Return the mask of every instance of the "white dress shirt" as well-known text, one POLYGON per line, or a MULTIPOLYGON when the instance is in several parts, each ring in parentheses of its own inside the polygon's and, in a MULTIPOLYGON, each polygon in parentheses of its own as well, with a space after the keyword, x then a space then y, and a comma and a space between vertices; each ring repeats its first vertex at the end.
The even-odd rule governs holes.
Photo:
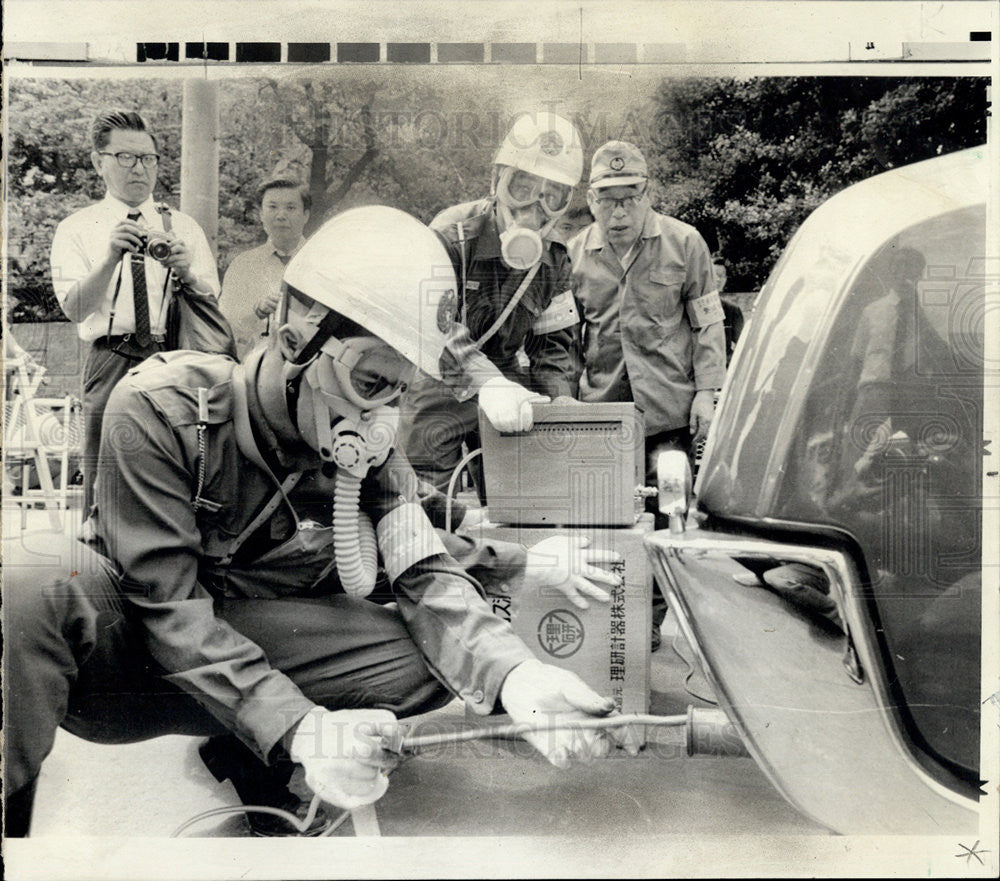
MULTIPOLYGON (((140 225, 163 231, 163 219, 151 197, 135 209, 108 194, 101 201, 74 212, 56 227, 50 257, 55 295, 61 306, 74 284, 86 277, 107 252, 112 229, 136 210, 141 214, 140 225)), ((115 336, 135 332, 135 325, 130 261, 126 259, 114 273, 99 307, 78 324, 78 334, 83 341, 92 341, 108 333, 112 302, 119 272, 121 277, 111 334, 115 336)), ((192 271, 198 279, 198 288, 218 296, 220 288, 216 263, 203 231, 191 217, 171 208, 172 232, 187 245, 192 257, 192 271)), ((167 269, 157 261, 147 256, 145 263, 151 332, 159 335, 165 333, 166 305, 163 295, 167 269)))
POLYGON ((269 294, 280 293, 282 280, 288 257, 294 256, 306 241, 302 237, 289 255, 282 255, 269 237, 266 243, 237 255, 230 264, 223 278, 222 291, 219 301, 220 309, 229 322, 234 334, 240 359, 259 343, 264 332, 270 325, 269 319, 260 319, 255 310, 256 303, 269 294))

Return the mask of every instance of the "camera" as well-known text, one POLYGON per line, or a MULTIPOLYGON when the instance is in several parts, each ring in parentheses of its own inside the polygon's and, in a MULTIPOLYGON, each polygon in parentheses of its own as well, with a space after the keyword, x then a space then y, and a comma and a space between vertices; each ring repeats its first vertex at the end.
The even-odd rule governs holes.
POLYGON ((169 257, 171 253, 171 238, 164 233, 153 230, 142 233, 140 237, 140 244, 137 253, 143 255, 147 255, 161 263, 169 257))

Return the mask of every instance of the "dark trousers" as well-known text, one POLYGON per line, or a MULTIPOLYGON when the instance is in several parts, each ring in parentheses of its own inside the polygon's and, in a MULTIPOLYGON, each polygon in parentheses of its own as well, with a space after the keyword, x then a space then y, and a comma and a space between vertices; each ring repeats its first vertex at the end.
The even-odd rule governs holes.
MULTIPOLYGON (((397 436, 397 444, 419 477, 431 484, 442 493, 446 492, 454 470, 462 458, 463 442, 470 451, 480 448, 478 407, 476 397, 460 403, 439 383, 422 380, 413 385, 400 403, 400 423, 397 436)), ((480 504, 486 504, 481 459, 476 457, 468 464, 479 494, 480 504)))
MULTIPOLYGON (((5 640, 4 700, 5 794, 23 835, 28 833, 32 788, 59 726, 87 740, 100 743, 128 743, 168 734, 213 735, 227 730, 193 698, 162 678, 144 645, 142 628, 128 617, 112 564, 78 542, 67 540, 44 559, 29 556, 13 540, 5 543, 3 625, 5 640)), ((336 594, 319 598, 223 600, 216 604, 216 615, 262 647, 272 666, 286 673, 310 700, 330 709, 387 708, 399 717, 424 712, 446 704, 451 695, 431 674, 397 610, 336 594)))
POLYGON ((84 431, 82 457, 82 467, 84 483, 84 519, 87 516, 94 501, 94 480, 96 476, 103 418, 108 399, 114 387, 127 372, 151 355, 164 349, 161 343, 153 342, 149 347, 140 347, 129 337, 102 337, 92 342, 83 371, 83 397, 84 431))
MULTIPOLYGON (((655 486, 657 482, 656 461, 660 453, 669 450, 681 450, 691 457, 691 435, 688 427, 648 435, 645 441, 646 463, 646 485, 655 486)), ((658 583, 654 578, 652 600, 652 617, 653 627, 658 630, 666 616, 667 602, 658 583)), ((654 522, 656 530, 669 528, 668 518, 658 512, 657 497, 646 498, 646 510, 655 514, 654 522)))

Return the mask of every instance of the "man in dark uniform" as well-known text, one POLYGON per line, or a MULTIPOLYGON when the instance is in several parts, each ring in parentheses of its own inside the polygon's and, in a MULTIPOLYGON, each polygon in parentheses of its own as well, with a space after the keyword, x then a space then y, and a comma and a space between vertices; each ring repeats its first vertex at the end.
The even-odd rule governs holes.
MULTIPOLYGON (((569 206, 572 190, 582 175, 583 156, 578 134, 570 122, 550 112, 519 117, 495 157, 490 197, 445 209, 430 224, 446 241, 451 262, 459 279, 459 320, 448 346, 449 368, 442 382, 427 376, 418 377, 401 404, 401 445, 417 474, 443 492, 461 456, 463 442, 471 450, 479 448, 478 408, 499 431, 526 431, 533 423, 531 404, 559 397, 575 398, 581 365, 577 335, 578 316, 570 287, 570 269, 566 249, 554 226, 569 206)), ((457 505, 455 522, 460 524, 463 512, 457 505)), ((482 501, 484 496, 481 480, 477 480, 482 501)))
MULTIPOLYGON (((72 542, 53 565, 12 548, 5 558, 5 781, 7 836, 27 835, 36 778, 59 725, 90 741, 122 743, 170 733, 235 735, 279 798, 294 762, 303 765, 307 785, 329 803, 348 809, 373 802, 384 794, 392 761, 382 739, 397 736, 396 718, 436 708, 458 694, 474 712, 485 715, 500 705, 517 721, 609 714, 614 706, 569 672, 539 663, 506 623, 492 614, 470 572, 516 581, 533 574, 538 588, 549 572, 517 546, 483 547, 434 531, 417 501, 415 476, 393 446, 396 401, 416 365, 434 376, 453 314, 455 280, 428 270, 448 259, 436 234, 395 208, 362 208, 330 221, 289 263, 275 346, 262 346, 242 366, 225 357, 186 352, 155 355, 127 375, 113 391, 104 426, 90 548, 72 542), (376 583, 376 555, 392 587, 397 608, 365 600, 376 583), (375 264, 370 255, 388 239, 398 247, 375 264), (264 763, 285 767, 268 775, 264 763)), ((558 767, 608 748, 603 735, 564 731, 531 740, 558 767)), ((232 760, 212 769, 232 777, 243 799, 269 794, 232 760)), ((546 586, 570 580, 585 594, 598 570, 583 566, 556 571, 546 586)))

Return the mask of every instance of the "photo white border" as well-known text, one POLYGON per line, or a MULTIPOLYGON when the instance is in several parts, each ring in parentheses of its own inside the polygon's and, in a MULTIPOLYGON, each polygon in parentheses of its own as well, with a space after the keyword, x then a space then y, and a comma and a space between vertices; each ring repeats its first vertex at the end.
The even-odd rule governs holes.
MULTIPOLYGON (((995 75, 998 68, 997 6, 989 0, 936 3, 900 2, 743 2, 550 0, 504 3, 493 0, 466 0, 462 3, 366 0, 225 0, 163 4, 125 0, 5 0, 5 43, 91 44, 109 61, 75 66, 11 63, 4 76, 188 77, 199 73, 198 65, 127 62, 137 42, 270 40, 283 42, 340 41, 572 42, 580 38, 577 10, 583 9, 583 43, 628 42, 629 23, 656 7, 664 17, 661 29, 644 27, 642 43, 683 42, 692 47, 688 63, 656 65, 664 76, 827 75, 995 75), (963 31, 992 31, 990 62, 848 62, 852 48, 872 42, 891 58, 896 44, 962 42, 963 31)), ((423 877, 603 877, 848 875, 859 877, 947 876, 994 877, 998 874, 997 745, 1000 704, 987 702, 983 712, 985 798, 982 804, 980 837, 986 865, 956 859, 956 838, 793 836, 775 838, 624 835, 614 842, 559 838, 402 838, 259 841, 247 839, 24 839, 3 842, 7 877, 21 879, 149 879, 296 878, 423 877)), ((995 538, 985 561, 983 604, 984 695, 1000 693, 997 658, 1000 603, 996 589, 999 524, 997 480, 986 481, 983 536, 995 538)), ((1000 133, 995 111, 989 131, 994 173, 989 212, 990 241, 1000 242, 1000 191, 996 179, 1000 133)), ((199 74, 210 78, 272 74, 308 66, 229 64, 205 64, 199 74)), ((994 456, 1000 456, 1000 421, 995 402, 986 414, 986 436, 994 456)), ((1000 365, 1000 342, 997 325, 987 327, 987 364, 1000 365)))

